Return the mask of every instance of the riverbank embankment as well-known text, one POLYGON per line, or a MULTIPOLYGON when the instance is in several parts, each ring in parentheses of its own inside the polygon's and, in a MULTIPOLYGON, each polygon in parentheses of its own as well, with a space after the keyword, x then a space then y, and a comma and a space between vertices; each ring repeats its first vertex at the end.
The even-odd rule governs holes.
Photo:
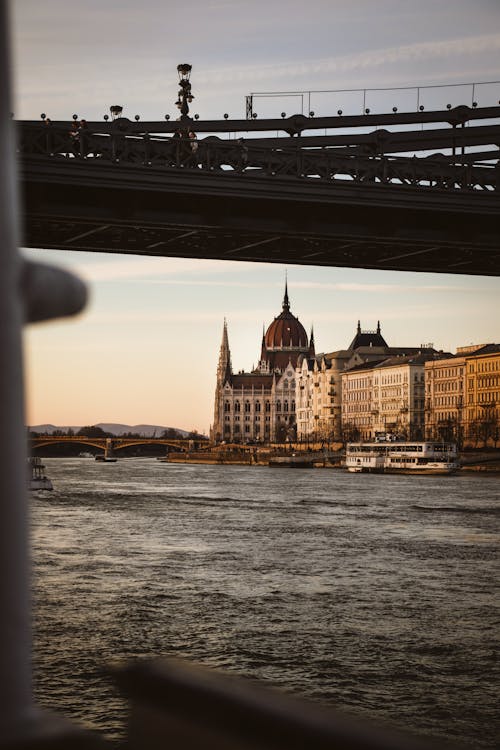
MULTIPOLYGON (((296 467, 302 465, 317 468, 331 468, 336 469, 343 468, 343 451, 340 445, 334 449, 312 450, 301 450, 297 448, 292 450, 278 450, 271 448, 251 447, 243 446, 229 449, 214 448, 201 451, 179 452, 170 452, 165 457, 157 460, 169 463, 175 463, 217 465, 292 466, 296 467)), ((500 450, 490 450, 488 451, 468 451, 461 454, 460 459, 461 472, 481 472, 489 474, 500 474, 500 450)))

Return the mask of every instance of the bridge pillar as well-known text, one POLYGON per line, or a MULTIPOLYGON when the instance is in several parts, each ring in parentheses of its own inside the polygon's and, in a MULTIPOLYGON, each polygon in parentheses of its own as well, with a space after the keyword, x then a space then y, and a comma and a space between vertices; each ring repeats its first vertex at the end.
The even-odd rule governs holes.
POLYGON ((110 458, 114 456, 114 448, 113 439, 107 437, 106 441, 104 454, 105 458, 110 458))

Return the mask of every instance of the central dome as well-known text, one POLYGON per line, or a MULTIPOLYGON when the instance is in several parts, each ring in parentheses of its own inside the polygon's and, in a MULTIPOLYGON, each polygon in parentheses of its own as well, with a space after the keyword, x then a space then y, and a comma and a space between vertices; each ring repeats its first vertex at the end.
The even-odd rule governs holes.
POLYGON ((264 341, 267 350, 286 349, 307 349, 309 345, 306 331, 298 319, 290 311, 287 289, 285 286, 285 294, 283 302, 283 309, 281 313, 269 326, 265 334, 264 341))

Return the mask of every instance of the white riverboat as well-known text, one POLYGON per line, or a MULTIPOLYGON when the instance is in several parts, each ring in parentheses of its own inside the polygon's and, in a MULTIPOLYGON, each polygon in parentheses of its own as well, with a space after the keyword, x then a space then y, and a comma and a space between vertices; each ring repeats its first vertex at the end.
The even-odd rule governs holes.
POLYGON ((407 442, 390 440, 384 441, 377 441, 349 443, 346 448, 345 466, 349 472, 360 472, 429 475, 450 475, 459 469, 459 463, 456 445, 451 443, 432 441, 419 442, 415 441, 407 442))
POLYGON ((50 491, 53 490, 53 485, 50 479, 45 474, 45 466, 39 457, 32 457, 28 459, 28 486, 30 490, 46 490, 50 491))

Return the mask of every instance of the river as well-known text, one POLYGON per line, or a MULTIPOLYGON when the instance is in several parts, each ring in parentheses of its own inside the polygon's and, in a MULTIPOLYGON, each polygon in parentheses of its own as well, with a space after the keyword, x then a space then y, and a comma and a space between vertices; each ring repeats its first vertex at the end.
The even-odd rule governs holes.
POLYGON ((34 662, 37 701, 118 741, 122 738, 126 707, 102 668, 112 659, 159 655, 183 657, 230 673, 252 677, 297 695, 424 736, 458 741, 475 748, 494 748, 498 736, 497 705, 500 683, 498 664, 498 614, 495 610, 500 509, 500 478, 479 475, 427 477, 350 474, 340 470, 168 464, 151 459, 124 459, 107 465, 86 458, 44 459, 55 491, 31 493, 34 583, 34 662))

